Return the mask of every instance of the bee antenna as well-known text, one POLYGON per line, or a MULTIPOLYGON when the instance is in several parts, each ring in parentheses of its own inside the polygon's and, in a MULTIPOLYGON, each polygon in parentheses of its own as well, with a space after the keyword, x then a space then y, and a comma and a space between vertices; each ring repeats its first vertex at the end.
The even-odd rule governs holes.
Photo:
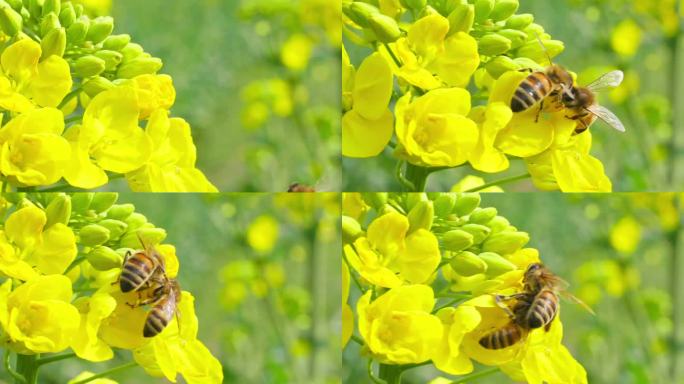
POLYGON ((552 59, 551 58, 540 36, 536 31, 534 32, 537 39, 537 40, 541 46, 544 53, 547 58, 549 65, 553 65, 552 59))

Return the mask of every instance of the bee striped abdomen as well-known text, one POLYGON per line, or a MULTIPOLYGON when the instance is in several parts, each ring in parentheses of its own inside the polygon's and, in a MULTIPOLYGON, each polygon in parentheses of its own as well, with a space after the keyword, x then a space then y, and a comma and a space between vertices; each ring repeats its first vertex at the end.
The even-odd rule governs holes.
POLYGON ((555 316, 558 309, 558 299, 555 293, 549 290, 542 290, 537 296, 530 307, 525 320, 529 328, 539 328, 545 326, 551 322, 555 316))
POLYGON ((142 286, 153 272, 156 266, 155 262, 144 254, 142 253, 136 253, 127 259, 123 266, 120 281, 120 287, 122 292, 128 292, 136 290, 142 286))
POLYGON ((510 323, 509 325, 494 331, 486 335, 479 340, 479 344, 483 347, 489 349, 500 349, 508 347, 519 341, 522 337, 522 331, 520 327, 513 323, 510 323))
POLYGON ((147 316, 143 332, 143 337, 152 337, 158 334, 167 326, 170 319, 165 317, 163 310, 155 307, 156 308, 151 309, 147 316))
POLYGON ((514 94, 511 101, 511 108, 513 112, 519 112, 524 111, 530 108, 538 102, 545 98, 552 90, 552 85, 546 74, 542 72, 534 72, 521 82, 514 94))

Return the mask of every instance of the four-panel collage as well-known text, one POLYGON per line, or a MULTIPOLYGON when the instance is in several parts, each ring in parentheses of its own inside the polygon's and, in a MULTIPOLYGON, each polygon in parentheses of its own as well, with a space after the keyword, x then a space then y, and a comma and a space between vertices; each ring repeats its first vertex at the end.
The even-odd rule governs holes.
POLYGON ((684 384, 684 287, 679 281, 684 271, 684 0, 0 0, 0 383, 29 384, 269 383, 276 384, 505 384, 684 384))

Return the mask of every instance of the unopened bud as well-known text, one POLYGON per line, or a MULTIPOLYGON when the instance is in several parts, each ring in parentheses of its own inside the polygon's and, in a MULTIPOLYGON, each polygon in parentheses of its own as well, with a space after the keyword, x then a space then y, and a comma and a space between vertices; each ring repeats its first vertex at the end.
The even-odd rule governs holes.
POLYGON ((439 217, 447 217, 452 211, 456 202, 456 195, 453 193, 442 193, 433 201, 434 205, 435 215, 439 217))
POLYGON ((534 22, 534 16, 531 14, 517 14, 519 15, 514 15, 508 18, 505 24, 506 29, 507 28, 521 30, 523 30, 529 26, 530 24, 534 22))
POLYGON ((66 32, 64 28, 55 28, 46 34, 40 43, 42 52, 41 59, 45 59, 53 55, 57 56, 62 57, 65 51, 66 47, 66 32))
POLYGON ((103 244, 109 240, 110 233, 108 229, 104 227, 97 224, 90 224, 81 228, 79 233, 80 243, 86 246, 95 246, 103 244))
POLYGON ((143 245, 149 245, 158 244, 162 242, 166 238, 167 234, 165 230, 161 228, 146 228, 144 227, 137 230, 136 233, 137 235, 143 243, 143 245))
POLYGON ((475 3, 475 20, 479 23, 481 23, 488 19, 490 14, 494 8, 495 4, 495 0, 477 0, 475 3))
POLYGON ((80 193, 74 193, 71 198, 72 210, 73 212, 77 212, 83 214, 89 209, 95 194, 88 192, 84 192, 80 193))
POLYGON ((55 15, 59 15, 61 10, 61 0, 44 0, 42 10, 42 16, 44 17, 50 13, 54 13, 55 15))
POLYGON ((98 192, 92 197, 92 201, 90 204, 90 209, 94 210, 95 212, 100 213, 104 212, 114 205, 118 198, 118 193, 114 192, 98 192))
POLYGON ((483 242, 491 232, 490 228, 483 225, 477 224, 472 224, 468 223, 461 227, 462 230, 470 233, 473 237, 473 244, 479 244, 483 242))
POLYGON ((128 217, 125 221, 128 226, 128 230, 131 231, 135 230, 141 227, 146 223, 147 223, 147 218, 142 214, 135 212, 128 217))
POLYGON ((72 2, 65 2, 63 5, 59 15, 60 24, 66 28, 70 27, 76 19, 76 14, 72 2))
POLYGON ((94 55, 99 58, 103 59, 105 62, 105 70, 109 71, 113 70, 122 62, 123 56, 120 52, 108 50, 98 50, 94 55))
POLYGON ((0 5, 0 27, 5 34, 11 37, 17 36, 18 32, 22 30, 23 24, 22 16, 13 9, 12 9, 7 3, 0 5))
POLYGON ((486 276, 491 277, 495 277, 500 275, 504 273, 512 271, 516 269, 515 265, 503 257, 496 253, 490 252, 483 252, 477 256, 486 262, 487 266, 486 276))
POLYGON ((106 228, 110 231, 110 239, 116 240, 120 237, 127 231, 128 225, 124 222, 119 220, 109 219, 104 219, 106 220, 101 220, 98 224, 106 228))
POLYGON ((84 8, 82 4, 74 4, 74 8, 76 13, 77 18, 81 17, 84 13, 84 8))
POLYGON ((487 263, 481 258, 472 252, 464 251, 451 258, 449 262, 452 269, 460 275, 467 277, 486 272, 488 268, 487 263))
POLYGON ((552 58, 561 53, 564 49, 564 45, 562 41, 556 40, 543 40, 543 47, 536 39, 528 42, 520 48, 518 49, 517 54, 520 56, 527 57, 537 62, 544 62, 548 60, 547 55, 552 58))
POLYGON ((511 48, 512 44, 511 40, 499 34, 495 33, 490 33, 480 38, 478 44, 478 50, 480 54, 487 56, 494 56, 502 54, 506 52, 511 48))
POLYGON ((513 232, 505 231, 503 232, 495 233, 488 237, 482 246, 482 250, 486 252, 495 252, 503 255, 512 254, 529 242, 529 235, 525 232, 513 232))
POLYGON ((86 39, 96 44, 101 42, 111 34, 113 30, 114 24, 113 18, 108 16, 102 16, 96 18, 92 20, 86 36, 86 39))
POLYGON ((386 204, 388 199, 388 193, 384 192, 376 192, 372 193, 362 193, 362 198, 364 202, 373 208, 377 210, 386 204))
POLYGON ((388 213, 400 213, 394 207, 388 204, 385 204, 379 208, 378 211, 378 216, 381 216, 388 213))
POLYGON ((372 15, 380 13, 378 8, 370 4, 363 2, 355 1, 345 9, 343 7, 343 10, 348 17, 358 25, 363 28, 369 28, 369 23, 372 15))
POLYGON ((67 29, 67 41, 71 44, 78 45, 84 42, 89 28, 90 20, 86 17, 80 17, 72 23, 67 29))
POLYGON ((91 55, 87 55, 77 59, 73 66, 75 73, 81 77, 87 78, 88 77, 96 76, 104 72, 106 64, 104 60, 95 56, 91 55))
POLYGON ((22 8, 23 7, 23 3, 22 0, 5 0, 14 10, 19 12, 22 8))
POLYGON ((511 41, 511 48, 516 49, 525 44, 528 37, 526 33, 520 30, 512 29, 504 29, 497 32, 511 41))
POLYGON ((401 5, 405 7, 405 8, 412 9, 416 11, 420 11, 424 9, 428 1, 424 0, 400 0, 401 5))
POLYGON ((93 98, 98 94, 104 91, 114 88, 116 86, 112 82, 105 78, 100 76, 96 76, 86 81, 83 86, 84 91, 89 97, 93 98))
POLYGON ((480 195, 477 193, 459 193, 457 197, 453 212, 460 216, 464 216, 469 214, 476 208, 480 205, 481 199, 480 195))
POLYGON ((109 270, 109 269, 121 267, 123 262, 123 258, 120 254, 108 247, 104 246, 95 246, 91 251, 86 254, 86 259, 96 270, 103 271, 109 270))
POLYGON ((500 216, 496 216, 490 221, 486 224, 492 231, 492 233, 495 233, 500 232, 504 230, 509 227, 510 223, 505 217, 500 216))
POLYGON ((418 229, 422 229, 429 230, 432 226, 433 221, 434 217, 434 209, 433 202, 429 200, 425 201, 421 201, 414 205, 407 215, 410 225, 408 233, 411 233, 418 229))
POLYGON ((106 213, 106 217, 110 219, 121 220, 123 221, 131 215, 135 210, 135 206, 132 204, 116 204, 111 206, 111 207, 106 213))
POLYGON ((454 252, 459 252, 469 248, 474 244, 474 236, 470 233, 460 229, 456 229, 447 232, 443 234, 442 239, 442 244, 445 249, 454 252))
POLYGON ((378 40, 379 41, 385 43, 392 43, 401 37, 401 30, 396 20, 386 15, 379 13, 372 15, 369 21, 369 27, 375 34, 378 40))
POLYGON ((494 79, 498 79, 501 75, 507 72, 512 71, 518 70, 519 68, 518 64, 512 59, 510 57, 501 55, 496 57, 488 62, 485 67, 487 71, 494 79))
POLYGON ((426 193, 408 193, 406 196, 406 202, 407 210, 411 210, 416 204, 422 201, 426 201, 429 200, 429 199, 426 193))
POLYGON ((495 5, 489 16, 492 20, 496 22, 505 20, 515 14, 519 7, 519 0, 497 0, 495 5))
POLYGON ((462 32, 469 33, 474 23, 475 15, 475 7, 471 4, 457 4, 454 10, 449 14, 448 19, 450 26, 449 31, 449 35, 453 34, 457 32, 462 32))
POLYGON ((489 207, 485 208, 477 208, 470 214, 469 221, 470 223, 481 224, 485 225, 497 215, 497 209, 493 207, 489 207))
POLYGON ((47 221, 45 227, 48 228, 57 223, 68 224, 71 214, 72 207, 71 202, 71 197, 63 193, 60 193, 55 195, 46 208, 46 213, 47 221))
POLYGON ((45 16, 42 20, 40 24, 40 35, 45 36, 52 30, 61 27, 58 16, 54 13, 50 13, 45 16))
POLYGON ((118 78, 129 79, 140 75, 149 74, 155 74, 163 65, 162 60, 158 58, 148 57, 138 57, 121 65, 118 69, 117 74, 118 78))
POLYGON ((363 234, 360 224, 353 218, 345 215, 342 215, 342 236, 344 244, 349 244, 353 242, 357 238, 363 234))
POLYGON ((129 44, 131 40, 131 36, 127 34, 121 34, 119 35, 112 35, 108 37, 104 40, 103 45, 104 49, 116 51, 120 51, 124 48, 129 44))

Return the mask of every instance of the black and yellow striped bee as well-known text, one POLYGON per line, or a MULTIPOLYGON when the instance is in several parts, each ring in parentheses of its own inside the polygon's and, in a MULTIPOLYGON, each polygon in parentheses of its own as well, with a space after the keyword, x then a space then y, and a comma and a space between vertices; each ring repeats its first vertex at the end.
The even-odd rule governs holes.
POLYGON ((138 291, 149 286, 150 280, 159 273, 165 274, 165 264, 163 256, 152 246, 144 246, 144 250, 139 250, 135 252, 128 252, 125 257, 123 262, 121 274, 119 278, 119 283, 121 291, 125 293, 133 291, 138 291))
POLYGON ((572 89, 574 81, 569 72, 559 65, 552 64, 544 71, 537 71, 533 72, 529 75, 519 84, 512 97, 510 105, 512 111, 516 113, 525 111, 540 103, 540 111, 542 110, 544 101, 547 97, 551 97, 556 101, 560 101, 559 96, 570 91, 572 89))
POLYGON ((179 283, 174 279, 166 279, 160 286, 156 287, 153 296, 154 301, 150 303, 152 307, 147 315, 143 331, 143 336, 147 338, 153 337, 162 332, 165 327, 170 323, 174 316, 180 314, 177 307, 181 298, 181 289, 179 283))

